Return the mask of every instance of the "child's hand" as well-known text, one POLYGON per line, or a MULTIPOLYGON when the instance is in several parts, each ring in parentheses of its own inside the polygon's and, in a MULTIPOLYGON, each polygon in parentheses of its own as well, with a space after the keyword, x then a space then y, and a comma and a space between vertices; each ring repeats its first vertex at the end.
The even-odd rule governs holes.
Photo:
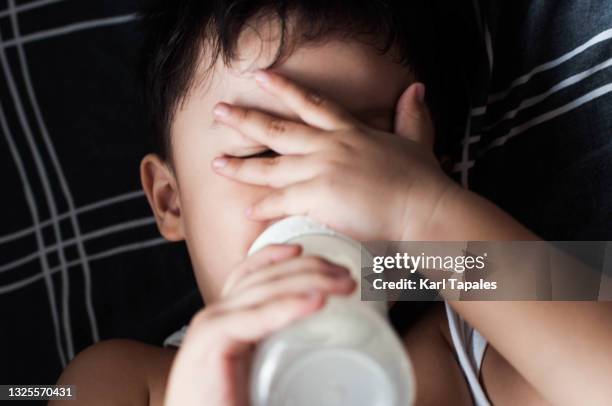
POLYGON ((299 256, 301 248, 294 245, 274 245, 265 248, 245 260, 228 278, 220 300, 210 305, 195 315, 191 322, 184 340, 172 366, 165 398, 165 406, 202 406, 236 406, 249 404, 248 378, 254 346, 257 342, 294 321, 314 312, 322 307, 328 294, 350 294, 357 284, 350 276, 349 271, 319 258, 299 256))
POLYGON ((216 119, 281 155, 273 157, 259 157, 247 159, 220 157, 213 161, 213 170, 232 179, 250 184, 271 186, 275 190, 246 213, 253 220, 267 220, 298 214, 308 215, 318 221, 361 240, 395 240, 424 238, 428 224, 443 196, 458 187, 441 169, 432 151, 433 139, 433 128, 427 108, 423 101, 424 88, 422 84, 414 84, 403 94, 398 103, 395 122, 395 134, 380 131, 362 124, 335 103, 314 94, 279 75, 269 72, 259 72, 256 76, 262 87, 275 96, 299 116, 305 124, 272 116, 257 110, 220 103, 215 108, 216 119))

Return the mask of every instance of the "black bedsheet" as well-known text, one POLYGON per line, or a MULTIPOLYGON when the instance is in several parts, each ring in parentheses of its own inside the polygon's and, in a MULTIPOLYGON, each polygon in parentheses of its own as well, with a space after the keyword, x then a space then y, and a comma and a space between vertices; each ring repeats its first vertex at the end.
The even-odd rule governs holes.
POLYGON ((138 166, 141 157, 148 151, 144 115, 139 93, 137 66, 142 35, 135 14, 140 3, 136 1, 0 1, 0 177, 2 181, 0 233, 0 384, 54 384, 65 363, 83 348, 98 340, 110 338, 132 338, 160 345, 168 334, 187 321, 201 304, 183 243, 170 244, 161 239, 140 186, 138 166))
MULTIPOLYGON (((137 56, 142 39, 135 14, 139 0, 0 0, 0 305, 0 384, 54 384, 65 363, 78 351, 100 339, 122 337, 160 344, 167 335, 184 324, 201 305, 184 244, 168 244, 159 236, 139 183, 138 164, 148 149, 142 104, 138 97, 137 56)), ((612 228, 612 67, 612 14, 611 1, 467 1, 440 2, 439 39, 449 47, 439 52, 440 86, 428 88, 431 104, 448 113, 439 133, 455 179, 497 203, 542 237, 554 240, 611 240, 612 228), (550 63, 574 55, 551 67, 550 63), (512 85, 526 74, 526 81, 512 85), (460 94, 463 85, 471 91, 460 94), (464 130, 469 115, 469 132, 464 130), (583 79, 571 82, 580 73, 583 79)), ((402 324, 407 304, 393 308, 393 323, 402 324)))

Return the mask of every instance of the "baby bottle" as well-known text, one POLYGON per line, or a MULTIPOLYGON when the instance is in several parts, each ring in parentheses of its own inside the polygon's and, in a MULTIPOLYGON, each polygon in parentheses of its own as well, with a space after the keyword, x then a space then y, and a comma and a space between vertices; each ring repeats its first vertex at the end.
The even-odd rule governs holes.
POLYGON ((250 387, 251 405, 256 406, 401 406, 413 404, 415 399, 415 381, 412 366, 404 349, 387 319, 387 301, 360 301, 361 281, 361 258, 363 249, 359 243, 303 216, 293 216, 273 224, 258 237, 249 250, 249 255, 269 244, 289 243, 302 245, 304 255, 316 255, 349 269, 358 285, 350 296, 330 295, 324 307, 317 312, 303 318, 264 339, 257 347, 252 365, 250 387))

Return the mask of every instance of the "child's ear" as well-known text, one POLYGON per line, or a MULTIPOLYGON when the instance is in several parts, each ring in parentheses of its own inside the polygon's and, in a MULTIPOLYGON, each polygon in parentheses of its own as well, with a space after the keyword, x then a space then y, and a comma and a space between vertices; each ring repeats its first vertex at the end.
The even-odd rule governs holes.
POLYGON ((159 231, 166 240, 173 241, 179 241, 184 239, 183 227, 181 214, 179 193, 175 176, 168 164, 161 160, 160 157, 154 154, 148 154, 142 159, 140 167, 141 183, 150 205, 154 213, 159 231))
POLYGON ((425 99, 425 86, 419 82, 414 82, 408 87, 400 97, 396 106, 394 133, 412 140, 432 148, 434 144, 434 128, 425 99))

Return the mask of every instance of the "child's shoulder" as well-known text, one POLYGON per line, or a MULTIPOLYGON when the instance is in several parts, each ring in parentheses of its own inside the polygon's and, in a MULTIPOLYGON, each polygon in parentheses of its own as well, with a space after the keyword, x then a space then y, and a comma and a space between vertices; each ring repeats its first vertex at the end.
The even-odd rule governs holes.
POLYGON ((77 386, 77 396, 81 404, 96 405, 131 404, 154 405, 162 405, 166 382, 176 350, 174 349, 158 347, 136 341, 120 339, 114 339, 99 342, 87 348, 78 354, 66 368, 59 379, 58 384, 72 384, 77 386))

